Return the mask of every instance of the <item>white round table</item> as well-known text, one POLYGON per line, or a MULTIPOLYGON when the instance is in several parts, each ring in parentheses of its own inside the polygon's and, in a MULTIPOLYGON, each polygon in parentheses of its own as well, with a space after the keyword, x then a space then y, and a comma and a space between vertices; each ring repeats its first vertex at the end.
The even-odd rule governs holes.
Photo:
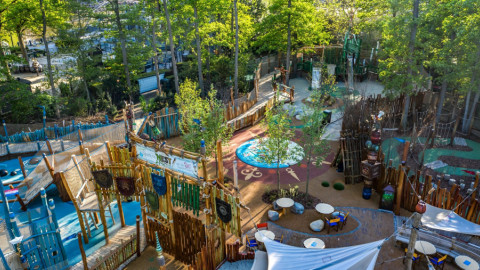
POLYGON ((275 235, 272 231, 266 230, 260 230, 255 233, 255 239, 260 242, 263 242, 263 237, 265 237, 271 240, 274 240, 275 236, 275 235))
POLYGON ((306 248, 319 249, 323 249, 325 248, 325 244, 321 239, 315 238, 309 238, 304 241, 304 245, 306 248))
POLYGON ((455 262, 461 269, 470 270, 477 270, 479 269, 479 265, 476 261, 469 257, 464 255, 460 255, 455 258, 455 262))
POLYGON ((317 212, 318 212, 322 215, 322 219, 328 215, 334 212, 334 207, 328 204, 324 203, 318 203, 315 208, 317 212))
POLYGON ((428 242, 424 241, 416 241, 415 246, 415 250, 419 252, 420 253, 427 255, 431 255, 436 253, 436 249, 434 245, 428 242))
POLYGON ((287 211, 287 208, 292 207, 294 204, 294 200, 293 200, 289 198, 281 198, 277 200, 276 203, 279 207, 282 207, 283 215, 286 215, 287 211))

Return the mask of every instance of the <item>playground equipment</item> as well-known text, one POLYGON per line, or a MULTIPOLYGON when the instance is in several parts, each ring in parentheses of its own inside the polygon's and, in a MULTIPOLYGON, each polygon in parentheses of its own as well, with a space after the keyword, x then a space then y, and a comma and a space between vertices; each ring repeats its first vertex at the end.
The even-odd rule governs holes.
MULTIPOLYGON (((45 189, 41 189, 41 194, 42 206, 35 209, 30 209, 23 213, 16 215, 9 209, 8 203, 4 203, 5 217, 6 229, 8 233, 9 242, 13 245, 14 251, 13 256, 18 256, 21 262, 23 269, 64 269, 68 268, 68 262, 67 257, 60 234, 60 230, 55 213, 55 205, 52 198, 47 202, 45 189)), ((8 270, 11 269, 4 258, 2 250, 0 250, 4 268, 8 270)), ((6 201, 5 192, 2 185, 1 192, 3 200, 6 201)))

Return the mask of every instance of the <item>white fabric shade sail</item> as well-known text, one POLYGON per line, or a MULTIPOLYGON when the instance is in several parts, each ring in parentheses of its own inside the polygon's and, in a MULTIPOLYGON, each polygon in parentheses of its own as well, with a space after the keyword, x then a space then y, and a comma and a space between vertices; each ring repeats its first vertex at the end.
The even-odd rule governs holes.
POLYGON ((480 235, 480 225, 476 224, 465 219, 461 217, 452 211, 435 207, 427 204, 426 211, 423 215, 421 221, 422 221, 422 225, 430 228, 435 229, 451 232, 473 235, 480 235))
POLYGON ((280 243, 264 238, 264 243, 266 247, 268 256, 268 270, 277 270, 300 269, 304 270, 311 269, 362 269, 373 270, 380 250, 380 247, 384 240, 380 240, 375 242, 359 245, 340 248, 314 249, 310 249, 291 246, 280 243))

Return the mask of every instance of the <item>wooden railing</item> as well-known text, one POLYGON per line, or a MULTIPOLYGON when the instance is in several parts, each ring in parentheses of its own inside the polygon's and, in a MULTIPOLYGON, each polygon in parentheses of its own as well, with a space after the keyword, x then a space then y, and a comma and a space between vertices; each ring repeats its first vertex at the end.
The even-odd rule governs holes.
POLYGON ((226 260, 230 262, 234 262, 242 260, 250 260, 254 259, 255 255, 256 254, 252 251, 246 252, 240 252, 239 249, 241 245, 241 243, 240 242, 236 242, 231 244, 226 244, 226 260))
POLYGON ((112 251, 104 256, 105 257, 98 258, 94 265, 88 269, 108 270, 112 270, 116 269, 126 261, 130 258, 137 253, 137 248, 138 248, 136 235, 131 235, 127 241, 121 240, 122 242, 121 246, 112 251))

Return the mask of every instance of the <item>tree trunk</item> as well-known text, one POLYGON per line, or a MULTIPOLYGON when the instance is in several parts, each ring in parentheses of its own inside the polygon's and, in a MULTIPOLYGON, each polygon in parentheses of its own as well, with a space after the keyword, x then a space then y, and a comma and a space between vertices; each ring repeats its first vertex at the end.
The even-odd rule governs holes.
MULTIPOLYGON (((465 109, 463 118, 462 123, 462 131, 463 133, 467 133, 468 128, 467 121, 468 123, 468 118, 469 108, 471 96, 471 89, 469 89, 465 101, 465 109)), ((474 80, 473 76, 472 75, 471 81, 471 85, 473 84, 474 80)))
POLYGON ((234 0, 234 6, 235 26, 235 67, 234 80, 234 84, 235 98, 239 97, 238 96, 238 64, 239 46, 239 39, 238 34, 239 30, 238 25, 238 15, 237 4, 237 0, 234 0))
POLYGON ((480 83, 479 86, 475 95, 471 109, 469 115, 467 123, 467 133, 470 133, 473 126, 475 111, 480 98, 480 83))
POLYGON ((22 55, 24 59, 27 63, 28 65, 29 61, 29 60, 27 52, 25 48, 25 46, 23 41, 23 37, 22 30, 21 32, 18 28, 16 32, 18 38, 19 44, 19 46, 21 50, 22 55))
POLYGON ((309 183, 310 179, 310 174, 311 158, 311 154, 310 152, 309 157, 307 163, 307 170, 306 187, 306 196, 308 196, 309 183))
MULTIPOLYGON (((418 23, 417 21, 419 14, 419 6, 420 0, 414 0, 413 13, 413 21, 410 34, 409 47, 409 58, 408 63, 409 61, 407 73, 409 76, 409 78, 412 78, 413 72, 412 68, 413 64, 413 56, 415 45, 416 35, 418 23)), ((409 108, 410 106, 410 93, 406 93, 406 95, 401 124, 401 125, 405 131, 409 108)), ((412 81, 412 90, 416 88, 412 81)))
POLYGON ((53 72, 51 64, 51 57, 48 45, 48 42, 46 38, 47 24, 46 16, 45 11, 43 4, 43 0, 40 0, 40 7, 42 15, 43 26, 42 35, 43 43, 44 41, 45 50, 47 58, 47 65, 49 81, 51 87, 52 95, 54 96, 58 96, 58 94, 55 88, 53 77, 53 72))
POLYGON ((151 13, 152 19, 152 49, 154 53, 154 58, 153 56, 154 62, 154 66, 157 84, 157 88, 160 93, 162 90, 160 79, 159 69, 158 62, 158 55, 156 43, 156 29, 157 27, 155 17, 155 12, 153 8, 152 9, 152 15, 151 13))
POLYGON ((211 84, 210 61, 210 49, 208 45, 206 45, 206 54, 207 52, 206 59, 206 83, 205 87, 206 91, 205 91, 207 95, 210 90, 211 84))
POLYGON ((441 117, 443 106, 444 101, 447 88, 447 82, 445 78, 442 81, 441 91, 440 93, 439 102, 437 107, 436 122, 437 123, 439 122, 441 117))
POLYGON ((118 0, 113 0, 113 6, 115 14, 116 22, 119 34, 119 38, 121 43, 122 59, 124 68, 126 83, 128 90, 130 98, 130 102, 132 102, 131 97, 131 83, 128 64, 126 46, 126 40, 125 33, 122 26, 121 21, 118 0))
POLYGON ((280 190, 280 176, 279 167, 279 163, 277 163, 277 167, 276 171, 277 177, 277 189, 280 190))
POLYGON ((166 19, 167 23, 167 28, 169 36, 170 49, 171 53, 172 61, 172 65, 174 77, 175 89, 176 93, 179 93, 179 81, 177 68, 175 54, 173 37, 170 18, 167 6, 166 0, 162 0, 166 19))
POLYGON ((193 9, 194 7, 195 31, 195 35, 197 51, 197 55, 198 75, 198 80, 200 89, 204 96, 206 96, 206 91, 205 93, 203 78, 202 65, 201 44, 199 29, 198 15, 197 8, 198 2, 195 2, 193 9))
POLYGON ((286 85, 289 85, 289 81, 290 65, 291 44, 291 13, 290 15, 291 9, 291 0, 288 0, 288 10, 289 10, 287 22, 287 44, 286 63, 286 67, 285 65, 286 73, 286 85))

